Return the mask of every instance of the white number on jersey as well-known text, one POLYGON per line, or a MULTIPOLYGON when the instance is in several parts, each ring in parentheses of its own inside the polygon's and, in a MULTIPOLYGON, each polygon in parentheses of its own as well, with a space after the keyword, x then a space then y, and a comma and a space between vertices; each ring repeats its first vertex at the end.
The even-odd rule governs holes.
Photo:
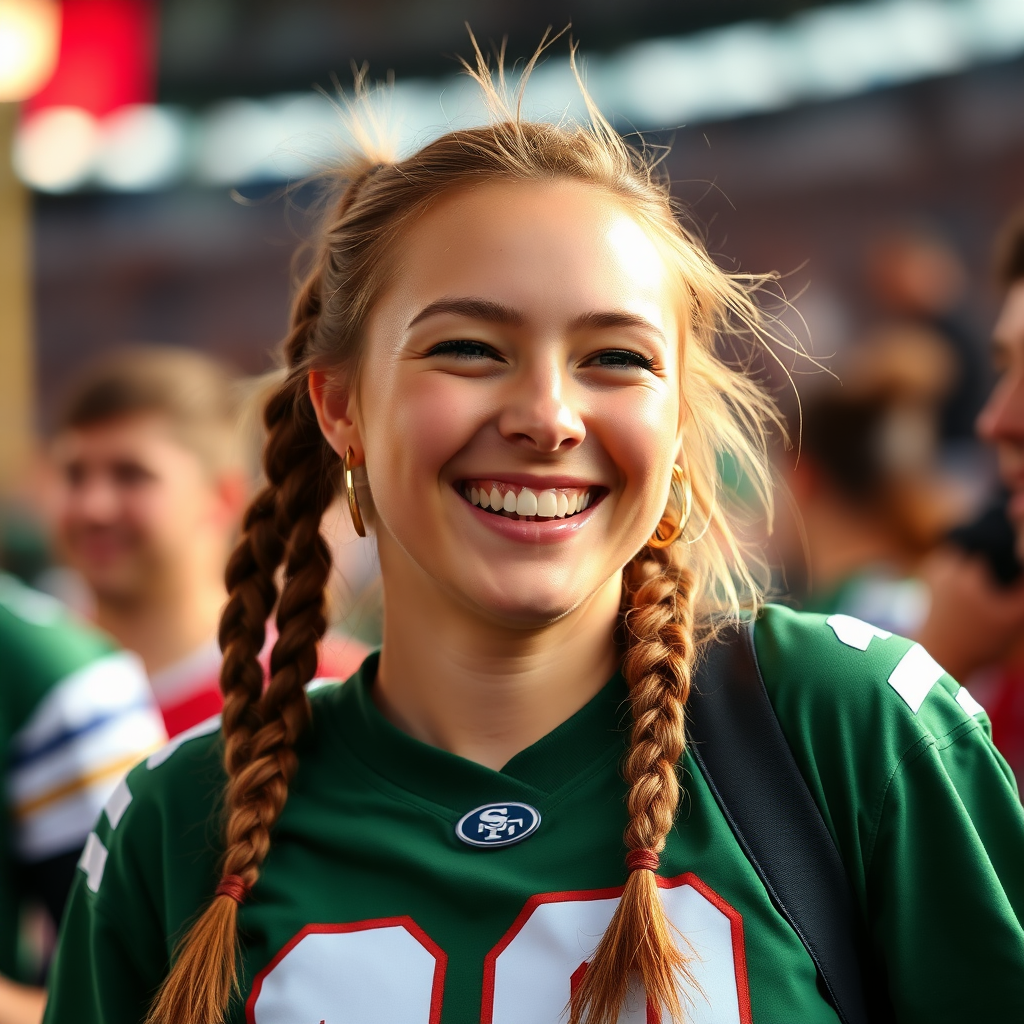
POLYGON ((247 1006, 249 1024, 439 1024, 446 956, 409 917, 404 917, 340 925, 316 924, 306 926, 279 953, 255 981, 247 1006))
MULTIPOLYGON (((485 959, 483 1024, 558 1024, 570 997, 573 978, 578 979, 613 916, 621 890, 545 894, 530 900, 506 936, 485 959)), ((689 1024, 745 1024, 749 1016, 740 916, 691 873, 671 880, 662 880, 661 897, 669 918, 690 946, 690 969, 699 989, 688 989, 682 994, 689 1024)), ((620 1016, 618 1024, 659 1024, 637 993, 620 1016)))
MULTIPOLYGON (((249 1024, 438 1024, 447 955, 408 917, 346 925, 308 925, 281 951, 255 981, 247 1006, 249 1024)), ((547 894, 531 898, 503 939, 485 957, 481 1024, 562 1024, 567 1003, 612 916, 622 890, 616 889, 547 894)), ((686 874, 670 880, 659 879, 662 900, 670 920, 683 936, 695 985, 681 993, 689 1024, 751 1024, 740 915, 693 874, 686 874)), ((636 994, 619 1017, 619 1024, 662 1024, 636 994)))

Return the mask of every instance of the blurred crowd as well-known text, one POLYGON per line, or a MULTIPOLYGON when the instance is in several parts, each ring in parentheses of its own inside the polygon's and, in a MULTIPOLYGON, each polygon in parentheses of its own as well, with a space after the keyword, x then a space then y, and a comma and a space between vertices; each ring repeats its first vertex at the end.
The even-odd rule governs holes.
POLYGON ((989 276, 987 267, 970 274, 948 241, 914 227, 877 239, 863 267, 875 316, 862 333, 815 373, 799 378, 800 407, 789 416, 799 443, 781 462, 786 498, 776 536, 780 597, 812 612, 855 615, 881 629, 918 639, 989 713, 996 743, 1021 782, 1024 778, 1024 468, 1024 213, 1011 217, 995 244, 990 279, 1001 310, 988 338, 974 337, 959 314, 970 277, 989 276))
MULTIPOLYGON (((37 1023, 43 1004, 42 980, 69 885, 100 809, 115 807, 126 769, 221 712, 219 618, 226 596, 224 576, 245 508, 259 486, 260 404, 268 379, 245 380, 210 356, 180 348, 137 345, 110 352, 84 369, 65 396, 17 501, 7 503, 0 581, 0 715, 12 828, 0 835, 0 1024, 37 1023)), ((320 645, 318 677, 348 678, 379 636, 372 549, 356 538, 346 516, 328 518, 336 568, 328 614, 332 625, 320 645)), ((276 627, 269 620, 261 661, 269 674, 276 627)))
MULTIPOLYGON (((0 691, 13 825, 0 858, 0 911, 0 1023, 37 1020, 43 992, 37 987, 70 879, 98 809, 117 807, 117 788, 126 766, 220 712, 218 618, 225 599, 224 575, 245 509, 260 485, 260 401, 269 380, 244 378, 208 355, 183 348, 135 345, 111 351, 82 370, 60 402, 25 484, 3 509, 0 588, 0 652, 20 685, 0 691)), ((779 455, 781 515, 771 543, 778 569, 777 598, 808 610, 852 616, 920 640, 989 712, 997 744, 1020 779, 1024 776, 1024 217, 1011 220, 997 246, 994 284, 1003 308, 989 338, 975 337, 958 314, 974 268, 967 268, 945 239, 913 227, 878 238, 864 260, 864 279, 872 301, 871 323, 815 373, 799 376, 789 417, 796 446, 779 455)), ((328 631, 321 645, 319 676, 348 677, 380 635, 374 554, 341 513, 326 520, 335 563, 328 631)), ((275 628, 269 621, 262 660, 269 673, 275 628)))

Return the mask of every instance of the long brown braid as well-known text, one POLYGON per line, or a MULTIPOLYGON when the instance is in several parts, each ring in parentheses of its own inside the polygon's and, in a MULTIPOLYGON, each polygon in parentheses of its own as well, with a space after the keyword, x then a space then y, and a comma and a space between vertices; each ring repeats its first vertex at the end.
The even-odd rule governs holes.
POLYGON ((772 404, 744 374, 717 356, 719 337, 759 339, 764 334, 753 293, 766 279, 731 277, 716 267, 698 240, 679 225, 666 183, 654 179, 651 161, 627 147, 590 103, 591 124, 565 127, 524 121, 516 99, 501 93, 480 53, 473 74, 497 120, 489 126, 450 132, 400 162, 366 149, 342 177, 344 190, 324 221, 315 263, 295 302, 286 350, 287 378, 267 405, 266 486, 251 505, 227 575, 229 598, 221 625, 224 759, 228 777, 225 801, 225 851, 217 894, 176 949, 173 966, 148 1017, 148 1024, 221 1024, 236 986, 237 908, 258 877, 296 769, 295 741, 309 720, 304 687, 316 670, 316 644, 324 630, 323 594, 329 570, 329 553, 319 533, 321 517, 333 496, 339 461, 318 431, 308 391, 308 370, 345 371, 355 390, 365 318, 398 267, 401 232, 438 198, 489 181, 547 181, 560 176, 600 188, 632 212, 662 250, 690 315, 680 341, 688 420, 686 458, 695 507, 702 510, 691 542, 660 551, 646 546, 624 569, 625 676, 629 685, 634 725, 623 771, 627 783, 626 884, 620 904, 570 1005, 572 1024, 613 1024, 631 985, 638 984, 655 1006, 682 1021, 679 981, 688 976, 687 963, 661 905, 655 872, 679 802, 678 766, 685 746, 684 713, 695 654, 697 621, 757 606, 763 589, 721 491, 718 460, 728 456, 761 495, 762 507, 770 516, 766 423, 772 422, 772 404), (258 656, 275 602, 279 635, 271 660, 271 680, 265 691, 258 656), (274 579, 283 562, 286 580, 279 596, 274 579))
MULTIPOLYGON (((331 563, 329 550, 320 533, 320 520, 334 496, 330 478, 339 461, 318 429, 303 373, 292 372, 267 405, 264 417, 268 437, 263 461, 267 484, 251 504, 243 524, 243 535, 228 565, 225 579, 230 597, 222 615, 219 638, 224 657, 222 668, 224 760, 228 781, 225 797, 225 849, 221 864, 222 881, 213 900, 179 945, 174 967, 161 988, 147 1018, 148 1024, 211 1024, 220 1020, 237 985, 237 913, 240 899, 254 885, 270 845, 270 831, 282 811, 298 763, 293 746, 308 721, 309 707, 303 687, 317 671, 317 645, 325 630, 324 595, 331 563), (271 655, 270 681, 266 688, 259 656, 265 640, 265 624, 276 603, 278 636, 271 655), (285 581, 279 597, 274 575, 284 561, 285 581)), ((320 311, 319 277, 313 274, 298 297, 293 310, 293 329, 284 349, 291 368, 302 366, 306 341, 320 311)))
POLYGON ((624 573, 624 623, 627 645, 622 670, 628 684, 633 725, 630 744, 621 769, 628 788, 627 800, 628 821, 624 834, 629 875, 617 909, 571 1002, 570 1024, 615 1024, 632 982, 656 1008, 667 1009, 674 1020, 683 1018, 678 992, 680 976, 689 978, 686 956, 681 952, 661 902, 655 873, 680 801, 679 767, 685 745, 684 710, 688 696, 695 650, 691 575, 686 568, 675 565, 670 552, 645 547, 627 566, 624 573))

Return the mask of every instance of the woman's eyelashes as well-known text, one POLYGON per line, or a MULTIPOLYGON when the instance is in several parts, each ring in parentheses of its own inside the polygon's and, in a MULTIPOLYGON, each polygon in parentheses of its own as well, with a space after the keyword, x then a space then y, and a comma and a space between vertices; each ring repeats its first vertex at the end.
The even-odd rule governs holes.
POLYGON ((636 351, 625 349, 610 349, 597 353, 588 360, 587 365, 605 368, 637 368, 649 371, 654 371, 656 365, 655 360, 636 351))
POLYGON ((430 356, 444 356, 461 360, 489 359, 501 362, 506 361, 496 350, 486 343, 467 339, 451 339, 439 343, 431 347, 425 355, 430 356))
MULTIPOLYGON (((484 360, 492 361, 496 363, 508 363, 508 358, 488 343, 469 339, 448 339, 431 346, 425 353, 426 357, 440 357, 462 362, 478 362, 484 360)), ((640 370, 655 372, 657 364, 655 359, 631 349, 616 349, 603 350, 588 356, 577 364, 582 368, 591 368, 617 370, 640 370)))

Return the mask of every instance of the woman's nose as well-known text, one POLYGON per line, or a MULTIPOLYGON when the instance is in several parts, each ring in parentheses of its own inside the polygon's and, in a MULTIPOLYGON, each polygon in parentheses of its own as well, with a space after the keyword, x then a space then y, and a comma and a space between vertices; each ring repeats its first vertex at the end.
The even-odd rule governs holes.
POLYGON ((547 453, 574 447, 582 442, 586 433, 580 409, 575 398, 576 389, 567 370, 552 362, 541 365, 536 365, 526 368, 513 379, 498 424, 502 436, 511 441, 529 445, 537 451, 547 453))

